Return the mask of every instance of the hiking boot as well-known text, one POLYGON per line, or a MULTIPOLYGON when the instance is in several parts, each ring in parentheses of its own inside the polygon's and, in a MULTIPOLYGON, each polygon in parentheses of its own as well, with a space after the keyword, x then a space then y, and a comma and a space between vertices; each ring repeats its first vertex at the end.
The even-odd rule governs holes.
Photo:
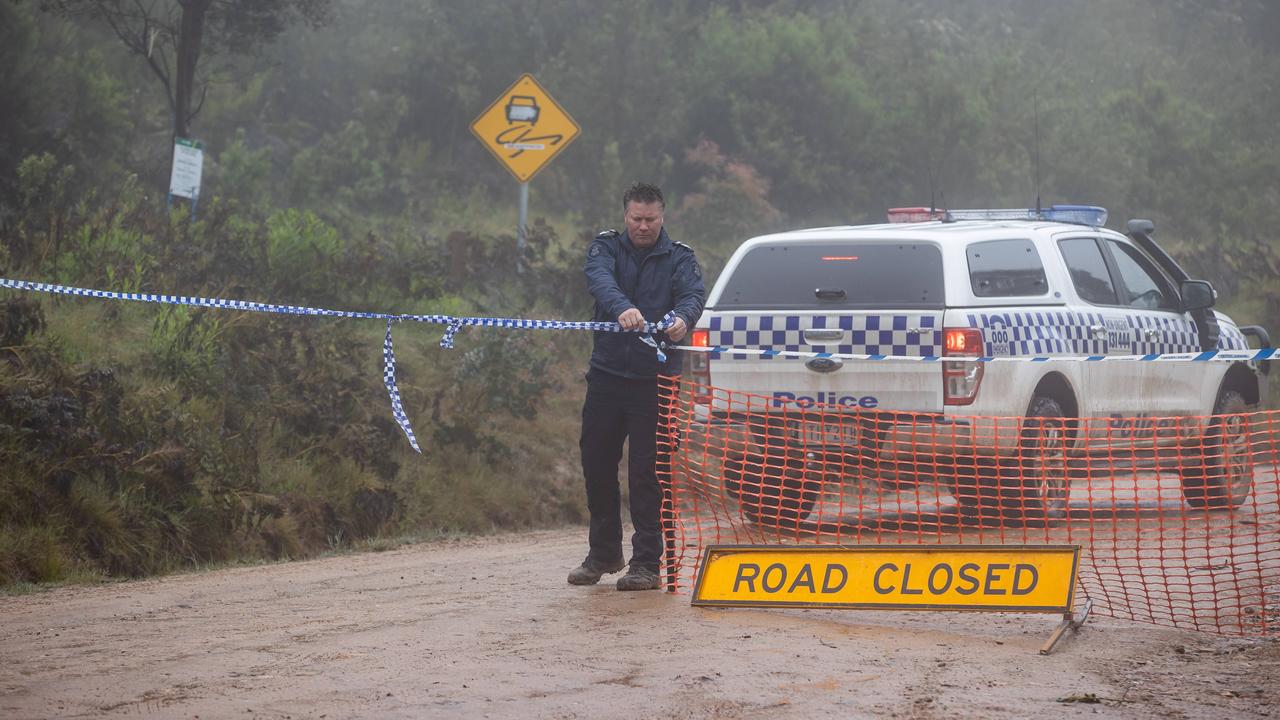
POLYGON ((575 585, 593 585, 599 582, 603 575, 620 571, 624 566, 624 562, 620 559, 613 562, 601 563, 588 556, 581 565, 570 572, 568 576, 568 583, 575 585))
POLYGON ((660 577, 656 571, 641 567, 631 566, 626 574, 617 580, 617 589, 621 591, 630 591, 659 589, 661 585, 660 577))

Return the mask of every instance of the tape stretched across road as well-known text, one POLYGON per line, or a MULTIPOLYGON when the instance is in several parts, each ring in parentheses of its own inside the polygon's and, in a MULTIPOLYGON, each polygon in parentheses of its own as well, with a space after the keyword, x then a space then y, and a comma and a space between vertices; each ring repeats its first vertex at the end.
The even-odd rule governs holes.
POLYGON ((391 402, 393 415, 415 451, 422 452, 403 407, 397 385, 392 338, 392 325, 404 321, 446 325, 446 330, 440 342, 442 348, 452 348, 456 334, 463 326, 550 330, 580 330, 641 333, 658 353, 660 360, 666 360, 658 343, 647 336, 663 331, 673 323, 675 317, 670 314, 658 323, 646 323, 641 330, 627 331, 615 322, 543 320, 512 318, 470 317, 349 311, 238 300, 144 293, 124 293, 0 278, 0 288, 103 299, 119 300, 276 314, 385 320, 387 324, 383 350, 383 377, 391 402))
POLYGON ((73 296, 264 313, 324 317, 386 320, 387 326, 383 351, 384 370, 383 377, 391 402, 393 415, 415 451, 421 449, 402 405, 395 377, 395 363, 391 331, 394 323, 405 321, 446 325, 440 344, 442 348, 452 348, 456 334, 464 326, 535 330, 579 330, 640 333, 645 342, 655 348, 659 361, 666 362, 664 350, 673 349, 693 352, 758 356, 767 358, 826 359, 865 361, 931 362, 950 360, 990 362, 1108 361, 1202 362, 1211 361, 1261 361, 1273 359, 1276 348, 1119 356, 1106 355, 1005 357, 999 356, 952 358, 937 356, 903 356, 795 351, 718 346, 709 347, 677 345, 653 340, 651 336, 669 328, 676 318, 671 312, 658 323, 646 322, 641 330, 624 330, 617 322, 545 320, 350 311, 227 299, 145 293, 123 293, 61 285, 0 278, 0 288, 73 296))

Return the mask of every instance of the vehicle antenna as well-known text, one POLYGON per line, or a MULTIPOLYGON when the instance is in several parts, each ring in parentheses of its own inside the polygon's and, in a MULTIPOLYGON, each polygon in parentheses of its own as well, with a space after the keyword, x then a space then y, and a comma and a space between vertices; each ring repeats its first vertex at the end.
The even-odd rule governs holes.
POLYGON ((1040 147, 1038 123, 1038 90, 1033 87, 1033 115, 1034 137, 1034 178, 1036 193, 1036 218, 1042 217, 1042 208, 1040 188, 1040 147))
POLYGON ((930 162, 928 173, 930 188, 930 210, 929 217, 933 218, 936 212, 937 207, 935 185, 934 168, 930 162))

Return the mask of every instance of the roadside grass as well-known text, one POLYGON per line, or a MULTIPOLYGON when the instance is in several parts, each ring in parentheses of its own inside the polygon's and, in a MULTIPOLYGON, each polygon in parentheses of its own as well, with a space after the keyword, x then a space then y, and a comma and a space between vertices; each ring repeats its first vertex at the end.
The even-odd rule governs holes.
MULTIPOLYGON (((440 329, 403 326, 395 332, 404 404, 425 451, 418 456, 390 420, 389 404, 381 380, 382 324, 364 321, 344 330, 359 364, 349 375, 365 378, 351 400, 366 408, 353 417, 390 428, 382 439, 356 437, 343 446, 300 442, 289 417, 308 412, 304 402, 237 408, 235 400, 221 392, 203 393, 153 374, 155 345, 149 342, 160 307, 126 304, 112 312, 83 301, 44 303, 47 331, 31 340, 56 358, 57 367, 0 370, 0 397, 84 395, 77 385, 93 367, 110 369, 119 382, 117 427, 87 427, 97 448, 119 434, 144 440, 156 431, 159 445, 111 471, 91 471, 92 463, 64 477, 58 464, 26 456, 31 441, 9 433, 0 438, 6 457, 26 457, 25 471, 10 465, 0 475, 0 594, 22 594, 65 585, 103 582, 243 564, 258 564, 352 552, 383 551, 411 543, 582 523, 586 515, 577 456, 578 415, 590 342, 585 332, 541 337, 528 349, 548 356, 538 378, 508 375, 513 382, 546 382, 547 389, 531 399, 531 414, 498 412, 482 378, 469 376, 469 353, 481 357, 495 347, 493 334, 519 332, 473 329, 460 335, 455 350, 439 348, 440 329), (226 436, 230 415, 254 413, 241 423, 251 440, 226 436), (382 466, 363 456, 384 454, 382 466), (166 449, 165 437, 186 447, 166 449)), ((297 379, 284 376, 267 392, 288 397, 297 379)), ((227 373, 225 383, 263 382, 236 369, 227 373)), ((91 394, 83 399, 87 423, 101 398, 91 394)))

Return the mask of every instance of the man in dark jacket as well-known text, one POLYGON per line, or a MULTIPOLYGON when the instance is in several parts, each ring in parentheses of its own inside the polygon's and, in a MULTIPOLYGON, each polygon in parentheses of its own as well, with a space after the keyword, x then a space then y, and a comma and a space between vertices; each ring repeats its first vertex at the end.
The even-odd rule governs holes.
MULTIPOLYGON (((656 375, 678 375, 682 369, 679 351, 669 352, 666 364, 660 364, 654 347, 643 342, 640 332, 596 332, 587 380, 580 444, 590 518, 589 552, 582 564, 567 576, 570 584, 595 585, 604 574, 620 571, 624 565, 618 472, 624 442, 629 438, 628 474, 631 518, 635 529, 628 572, 616 582, 619 590, 657 589, 660 585, 658 572, 664 546, 660 520, 662 493, 656 475, 659 392, 656 375)), ((584 268, 590 292, 596 300, 595 320, 617 322, 627 331, 643 329, 645 322, 658 322, 671 311, 675 321, 665 334, 670 341, 680 342, 702 313, 705 292, 700 270, 691 247, 671 241, 663 227, 664 200, 660 188, 640 182, 623 193, 626 232, 604 231, 590 244, 584 268)))

